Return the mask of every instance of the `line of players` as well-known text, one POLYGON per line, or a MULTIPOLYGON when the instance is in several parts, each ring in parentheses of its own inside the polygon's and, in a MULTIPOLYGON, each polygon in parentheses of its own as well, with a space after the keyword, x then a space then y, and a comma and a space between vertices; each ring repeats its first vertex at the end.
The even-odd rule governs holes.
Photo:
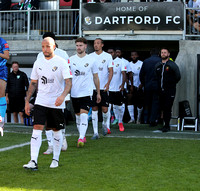
MULTIPOLYGON (((79 134, 77 145, 77 147, 83 147, 86 142, 86 133, 88 126, 88 112, 92 106, 92 120, 94 132, 92 139, 95 140, 99 138, 98 129, 98 107, 101 107, 103 119, 102 125, 103 135, 110 134, 110 110, 112 104, 115 115, 118 120, 119 130, 124 132, 124 127, 122 121, 124 110, 123 100, 126 92, 124 88, 125 86, 127 68, 129 64, 125 60, 118 57, 114 48, 109 48, 108 53, 103 51, 104 41, 98 37, 94 42, 94 52, 88 55, 86 52, 87 48, 87 40, 84 38, 79 38, 75 41, 76 47, 76 55, 74 55, 69 58, 66 52, 58 48, 55 48, 50 59, 50 51, 40 53, 34 65, 34 69, 31 75, 34 79, 31 78, 32 89, 35 89, 36 79, 40 85, 40 93, 42 85, 44 88, 44 93, 46 88, 45 83, 52 83, 54 81, 46 82, 45 79, 53 78, 53 73, 57 71, 60 65, 49 70, 48 78, 44 76, 43 71, 48 69, 42 65, 40 66, 39 62, 49 62, 59 56, 67 60, 72 74, 67 77, 72 78, 71 95, 72 102, 76 118, 76 124, 79 134), (54 54, 57 56, 52 56, 54 54)), ((47 107, 38 107, 39 101, 38 94, 35 102, 37 102, 36 107, 34 110, 34 118, 37 122, 34 126, 31 141, 31 161, 23 166, 24 168, 37 170, 37 160, 39 153, 39 149, 41 145, 41 133, 45 124, 46 128, 46 133, 49 146, 47 150, 44 154, 51 154, 53 151, 53 159, 50 168, 54 168, 58 167, 59 156, 62 144, 62 150, 67 150, 67 142, 65 138, 65 131, 63 127, 63 121, 59 119, 60 117, 60 113, 54 111, 55 106, 47 107), (53 118, 47 117, 47 123, 40 117, 43 112, 43 115, 52 116, 53 118), (57 116, 55 121, 60 121, 58 125, 51 120, 57 116)), ((55 40, 55 36, 50 39, 51 35, 47 34, 45 35, 42 44, 44 44, 43 50, 45 48, 51 49, 54 45, 53 41, 51 39, 55 40)), ((60 108, 64 107, 60 103, 63 97, 66 93, 65 89, 61 95, 56 100, 55 105, 60 108)), ((26 101, 25 112, 30 113, 29 108, 26 101)), ((131 89, 133 89, 133 78, 131 78, 131 89)), ((29 87, 28 95, 31 96, 31 88, 29 87)), ((127 71, 134 70, 131 66, 127 71)), ((49 84, 47 89, 51 89, 51 84, 49 84)), ((68 90, 65 84, 65 88, 69 94, 68 90)), ((60 75, 57 79, 55 80, 60 80, 60 75)), ((53 89, 56 85, 52 85, 53 89)), ((52 91, 52 96, 55 96, 52 91)), ((45 99, 41 97, 40 100, 45 99)))

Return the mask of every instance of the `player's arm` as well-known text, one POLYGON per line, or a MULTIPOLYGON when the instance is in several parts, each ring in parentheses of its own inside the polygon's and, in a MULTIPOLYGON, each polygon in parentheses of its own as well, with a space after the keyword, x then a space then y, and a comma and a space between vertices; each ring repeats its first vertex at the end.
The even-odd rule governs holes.
POLYGON ((5 51, 2 52, 4 53, 0 53, 0 57, 4 59, 9 60, 10 56, 9 58, 9 50, 5 50, 5 51))
POLYGON ((130 72, 129 75, 129 79, 131 83, 130 92, 133 92, 133 72, 130 72))
POLYGON ((66 95, 70 93, 72 85, 72 79, 71 78, 67 78, 66 80, 65 78, 65 86, 64 90, 61 95, 62 96, 60 96, 56 99, 55 104, 56 106, 60 106, 63 102, 65 99, 66 96, 68 96, 66 95))
POLYGON ((126 71, 122 71, 122 83, 119 88, 120 88, 120 91, 123 91, 124 90, 124 86, 126 81, 126 71))
POLYGON ((108 91, 109 90, 109 86, 113 76, 113 67, 111 67, 110 66, 109 71, 108 81, 104 87, 104 91, 108 91))
POLYGON ((94 73, 96 74, 93 74, 93 80, 96 88, 97 94, 97 103, 100 103, 101 102, 100 89, 100 84, 99 80, 98 73, 94 73))
POLYGON ((30 115, 30 106, 29 102, 31 97, 36 90, 38 85, 38 80, 31 80, 27 94, 27 96, 25 100, 25 113, 28 115, 30 115))

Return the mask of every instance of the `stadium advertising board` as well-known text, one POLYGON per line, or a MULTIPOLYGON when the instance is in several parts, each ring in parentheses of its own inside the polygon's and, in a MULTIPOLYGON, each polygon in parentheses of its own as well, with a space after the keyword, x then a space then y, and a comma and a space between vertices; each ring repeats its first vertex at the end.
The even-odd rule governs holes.
POLYGON ((182 2, 157 2, 145 3, 142 2, 138 3, 86 3, 82 5, 82 22, 83 30, 87 31, 104 30, 164 30, 183 30, 183 19, 184 7, 182 2))

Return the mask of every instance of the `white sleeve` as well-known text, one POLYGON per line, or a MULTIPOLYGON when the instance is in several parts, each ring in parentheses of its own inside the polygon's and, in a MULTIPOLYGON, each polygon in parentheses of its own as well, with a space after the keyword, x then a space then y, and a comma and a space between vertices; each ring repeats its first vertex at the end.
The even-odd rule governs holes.
POLYGON ((108 62, 108 68, 113 67, 114 67, 114 63, 111 55, 108 56, 110 56, 108 62))
POLYGON ((98 73, 98 62, 94 61, 92 68, 92 73, 94 74, 98 73))
POLYGON ((38 80, 39 79, 37 71, 37 62, 35 62, 33 66, 32 72, 31 73, 31 77, 29 77, 33 80, 38 80))
POLYGON ((121 62, 122 63, 121 66, 121 71, 127 71, 127 68, 125 63, 122 59, 121 62))
POLYGON ((66 64, 66 62, 63 64, 62 73, 64 79, 72 78, 72 74, 68 64, 66 64))

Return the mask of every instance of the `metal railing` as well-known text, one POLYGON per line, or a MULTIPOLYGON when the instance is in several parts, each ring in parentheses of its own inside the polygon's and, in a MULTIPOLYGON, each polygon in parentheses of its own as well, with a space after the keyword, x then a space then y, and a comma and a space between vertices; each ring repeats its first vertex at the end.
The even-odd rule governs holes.
MULTIPOLYGON (((47 10, 34 10, 24 11, 20 10, 14 11, 0 11, 0 35, 4 38, 10 40, 16 40, 14 39, 23 40, 28 40, 41 39, 41 36, 46 32, 50 31, 55 33, 57 37, 64 38, 70 38, 77 37, 82 35, 81 26, 81 18, 82 12, 81 8, 79 9, 69 9, 47 10)), ((184 10, 184 28, 183 39, 191 39, 200 38, 200 9, 196 8, 190 8, 185 6, 184 10), (199 16, 196 15, 199 13, 199 16)))
POLYGON ((194 8, 186 7, 185 10, 185 17, 184 24, 185 22, 184 26, 185 25, 184 31, 186 39, 195 38, 195 37, 199 38, 200 36, 200 8, 194 8))
POLYGON ((18 11, 0 11, 0 33, 1 37, 8 39, 26 39, 26 40, 39 38, 46 32, 50 31, 55 33, 57 37, 75 37, 79 36, 80 23, 79 20, 79 9, 61 9, 59 10, 40 10, 18 11))

